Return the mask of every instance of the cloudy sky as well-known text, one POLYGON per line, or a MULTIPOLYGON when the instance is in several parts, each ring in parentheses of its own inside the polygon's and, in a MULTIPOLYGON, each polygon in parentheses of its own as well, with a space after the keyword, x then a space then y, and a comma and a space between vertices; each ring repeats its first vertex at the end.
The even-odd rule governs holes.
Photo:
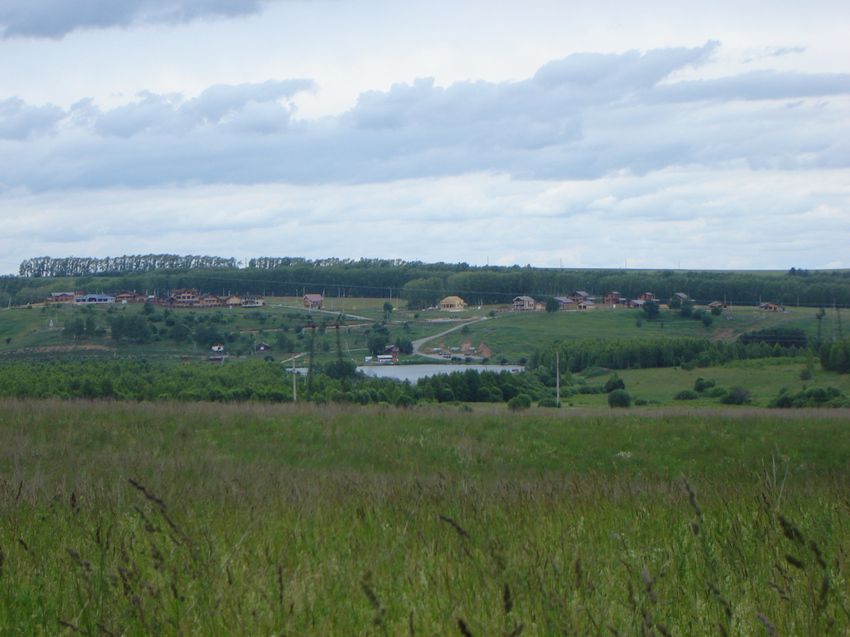
POLYGON ((261 256, 360 257, 558 267, 729 269, 850 268, 850 2, 827 0, 667 1, 333 0, 1 0, 0 5, 0 273, 16 273, 23 258, 169 253, 248 258, 261 256))

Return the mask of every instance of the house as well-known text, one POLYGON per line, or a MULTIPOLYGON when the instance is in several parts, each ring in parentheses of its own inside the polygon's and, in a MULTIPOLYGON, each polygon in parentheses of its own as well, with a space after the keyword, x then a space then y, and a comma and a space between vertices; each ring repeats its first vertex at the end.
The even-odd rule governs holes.
POLYGON ((440 302, 440 309, 447 311, 461 311, 466 308, 467 304, 463 299, 457 296, 448 296, 440 302))
POLYGON ((533 298, 528 296, 518 296, 513 299, 513 310, 516 311, 535 310, 535 302, 533 298))
POLYGON ((169 305, 182 306, 194 306, 198 304, 199 300, 199 290, 192 288, 183 288, 172 291, 167 301, 169 305))
POLYGON ((642 309, 645 302, 644 300, 635 299, 633 300, 628 300, 624 301, 624 305, 628 308, 633 308, 642 309))
POLYGON ((595 308, 595 304, 589 300, 579 301, 576 305, 576 309, 581 310, 590 310, 595 308))
POLYGON ((678 293, 674 293, 674 297, 679 299, 680 301, 684 302, 690 300, 687 294, 680 292, 676 292, 678 293))
POLYGON ((220 344, 213 344, 210 348, 210 352, 220 353, 224 352, 224 345, 220 344))
POLYGON ((270 351, 270 345, 266 343, 260 342, 262 343, 258 343, 255 347, 255 351, 258 352, 266 352, 270 351))
POLYGON ((580 301, 594 300, 587 292, 583 291, 576 291, 568 297, 575 303, 582 302, 580 301))
POLYGON ((119 304, 136 303, 143 303, 147 301, 147 296, 138 294, 134 291, 129 291, 125 290, 118 293, 114 296, 115 303, 119 304))
POLYGON ((75 297, 74 303, 78 305, 105 305, 114 303, 114 297, 112 296, 100 294, 89 294, 75 297))
POLYGON ((603 297, 603 304, 607 304, 614 305, 621 303, 622 301, 620 293, 616 291, 612 291, 603 297))
POLYGON ((236 295, 230 295, 224 299, 224 306, 229 308, 238 307, 242 307, 243 301, 243 297, 236 295))
POLYGON ((647 301, 654 300, 654 296, 653 293, 647 292, 645 292, 638 296, 638 300, 645 301, 647 301))
POLYGON ((321 309, 323 306, 323 296, 320 294, 305 294, 302 299, 302 306, 309 309, 321 309))
POLYGON ((216 295, 210 294, 199 297, 198 306, 201 307, 222 307, 224 304, 224 300, 216 295))
POLYGON ((553 297, 558 301, 560 310, 570 310, 574 309, 574 305, 575 305, 573 300, 567 297, 553 297))
POLYGON ((249 295, 243 298, 242 307, 250 308, 257 307, 261 307, 265 305, 264 297, 257 295, 249 295))
POLYGON ((764 311, 783 312, 785 311, 785 307, 775 303, 768 302, 759 304, 759 309, 764 311))
POLYGON ((76 297, 84 294, 81 292, 60 292, 56 293, 51 293, 45 300, 46 303, 73 303, 76 297))
POLYGON ((713 301, 706 306, 711 309, 717 307, 721 309, 727 309, 727 306, 728 307, 726 303, 721 301, 713 301))

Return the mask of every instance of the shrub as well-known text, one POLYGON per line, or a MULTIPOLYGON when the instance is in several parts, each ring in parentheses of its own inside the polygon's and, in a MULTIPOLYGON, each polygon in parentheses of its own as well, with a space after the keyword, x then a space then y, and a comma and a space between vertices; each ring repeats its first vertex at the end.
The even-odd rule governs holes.
POLYGON ((683 390, 679 392, 674 396, 674 400, 694 400, 699 398, 699 394, 695 391, 691 390, 683 390))
POLYGON ((555 408, 559 407, 557 401, 553 398, 544 398, 537 403, 539 407, 555 408))
POLYGON ((811 370, 807 368, 800 371, 800 379, 804 381, 808 381, 813 379, 813 374, 811 370))
POLYGON ((604 387, 604 393, 610 393, 615 390, 622 389, 620 390, 625 390, 625 383, 616 373, 609 378, 604 387))
POLYGON ((639 398, 634 400, 633 404, 636 406, 645 406, 648 404, 647 400, 639 398))
POLYGON ((612 408, 629 408, 631 405, 631 396, 624 389, 616 389, 608 394, 608 405, 612 408))
POLYGON ((709 396, 713 398, 721 398, 727 394, 728 390, 722 387, 712 387, 708 393, 709 396))
POLYGON ((732 387, 726 395, 722 397, 720 401, 722 404, 733 405, 739 405, 746 404, 751 402, 751 395, 749 391, 741 387, 732 387))
POLYGON ((694 387, 694 391, 701 393, 715 386, 715 381, 711 380, 705 380, 699 377, 695 382, 694 387))
POLYGON ((395 402, 395 406, 403 408, 409 408, 413 406, 413 399, 409 396, 405 394, 400 394, 395 402))
POLYGON ((531 406, 532 400, 530 396, 526 394, 520 394, 515 396, 508 401, 508 406, 510 410, 514 411, 518 411, 522 410, 527 409, 531 406))

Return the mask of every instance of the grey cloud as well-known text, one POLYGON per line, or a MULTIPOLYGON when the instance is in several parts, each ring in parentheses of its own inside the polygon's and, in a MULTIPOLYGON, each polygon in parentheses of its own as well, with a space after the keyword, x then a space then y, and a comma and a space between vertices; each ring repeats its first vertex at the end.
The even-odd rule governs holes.
POLYGON ((133 24, 186 22, 205 17, 230 17, 260 13, 262 5, 275 0, 4 0, 0 5, 0 33, 4 37, 35 37, 60 38, 75 30, 83 28, 106 28, 116 26, 125 27, 133 24))
MULTIPOLYGON (((269 81, 259 84, 216 85, 204 90, 198 97, 185 101, 180 94, 161 95, 148 92, 141 93, 138 101, 94 115, 94 130, 104 136, 128 137, 143 132, 158 134, 182 134, 204 124, 215 125, 224 122, 232 131, 277 132, 284 129, 292 113, 292 107, 284 107, 276 102, 282 98, 290 98, 300 92, 316 88, 312 80, 269 81)), ((93 116, 92 107, 87 107, 85 111, 89 117, 93 116)))
POLYGON ((227 115, 240 110, 249 102, 270 102, 285 98, 290 98, 300 92, 313 90, 317 87, 314 82, 310 80, 297 79, 285 81, 269 81, 259 84, 221 85, 215 85, 204 90, 198 97, 188 101, 180 108, 185 112, 202 117, 212 122, 217 122, 227 115))
POLYGON ((850 93, 850 74, 811 74, 769 71, 756 71, 733 77, 710 80, 686 81, 658 87, 644 97, 647 101, 656 102, 666 101, 677 102, 708 100, 718 100, 723 101, 740 100, 790 99, 797 98, 846 94, 850 93))
MULTIPOLYGON (((39 190, 78 186, 144 186, 187 183, 360 183, 483 172, 507 174, 516 179, 588 179, 619 172, 641 175, 675 166, 738 166, 797 170, 850 165, 846 117, 837 105, 811 103, 815 97, 850 94, 848 75, 762 72, 705 81, 670 81, 673 72, 702 63, 717 49, 712 41, 703 46, 614 55, 584 54, 549 63, 533 76, 520 82, 463 82, 440 88, 430 78, 362 94, 354 108, 339 116, 305 121, 294 117, 296 93, 316 88, 310 79, 210 87, 194 98, 144 93, 130 104, 102 112, 87 99, 74 104, 56 136, 44 137, 29 152, 12 154, 0 147, 0 172, 8 187, 21 186, 39 190), (795 109, 784 104, 803 100, 795 109)), ((16 102, 16 110, 37 109, 16 102)))
POLYGON ((27 105, 21 99, 14 97, 0 101, 0 138, 11 140, 24 140, 32 136, 50 131, 65 117, 64 111, 55 105, 35 106, 27 105))

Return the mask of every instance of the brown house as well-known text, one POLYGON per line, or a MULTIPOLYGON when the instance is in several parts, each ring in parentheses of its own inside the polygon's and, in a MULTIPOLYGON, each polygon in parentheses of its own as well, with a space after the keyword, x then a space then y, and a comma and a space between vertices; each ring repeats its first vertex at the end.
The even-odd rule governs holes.
POLYGON ((323 306, 323 296, 320 294, 305 294, 302 299, 302 306, 309 309, 321 309, 323 306))
POLYGON ((448 311, 461 311, 465 309, 467 305, 463 299, 457 296, 449 296, 440 301, 440 309, 448 311))
POLYGON ((76 296, 82 296, 84 292, 59 292, 57 293, 50 293, 50 296, 45 299, 45 303, 74 303, 76 296))
POLYGON ((555 297, 559 304, 559 310, 570 310, 575 309, 575 304, 573 300, 567 297, 555 297))
POLYGON ((200 307, 222 307, 224 304, 224 300, 216 295, 210 294, 203 296, 199 298, 198 305, 200 307))
POLYGON ((192 306, 197 305, 200 297, 198 290, 193 288, 180 288, 182 289, 175 290, 171 293, 168 300, 170 305, 187 306, 192 306))
POLYGON ((614 291, 607 294, 603 297, 603 304, 609 304, 613 305, 618 304, 622 302, 619 292, 614 291))
POLYGON ((513 299, 513 311, 519 311, 534 310, 536 306, 535 302, 533 298, 529 296, 518 296, 513 299))
POLYGON ((764 311, 781 312, 785 311, 785 307, 775 303, 769 302, 759 304, 759 309, 764 311))

